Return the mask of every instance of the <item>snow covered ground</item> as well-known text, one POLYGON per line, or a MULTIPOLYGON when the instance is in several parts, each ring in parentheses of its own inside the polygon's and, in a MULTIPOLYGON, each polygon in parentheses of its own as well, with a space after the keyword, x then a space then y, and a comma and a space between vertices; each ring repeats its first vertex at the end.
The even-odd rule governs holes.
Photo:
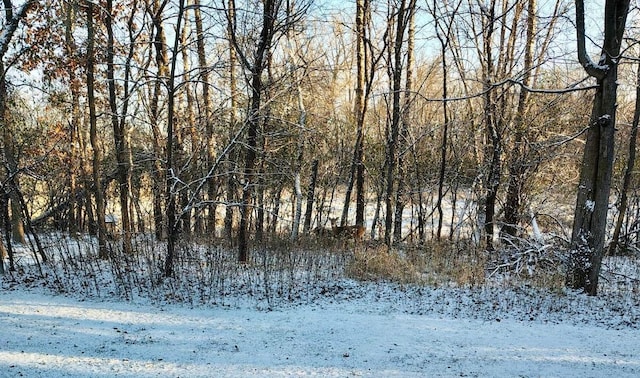
POLYGON ((122 259, 102 260, 90 255, 96 249, 53 238, 51 261, 44 267, 44 279, 25 250, 19 256, 18 274, 0 276, 0 378, 7 377, 323 377, 617 377, 640 377, 640 307, 638 263, 625 258, 611 258, 606 260, 601 297, 590 297, 567 290, 530 288, 526 283, 495 278, 478 287, 463 287, 443 281, 431 286, 357 281, 344 276, 344 258, 330 254, 270 255, 266 251, 260 264, 240 266, 215 249, 193 264, 184 258, 176 279, 159 282, 149 272, 159 265, 151 253, 125 263, 122 259), (296 260, 285 266, 278 259, 288 258, 296 260))
POLYGON ((191 306, 176 304, 153 304, 142 300, 131 302, 55 295, 41 289, 3 286, 0 290, 0 377, 285 377, 294 376, 345 377, 447 377, 451 376, 548 377, 640 377, 640 312, 636 301, 627 304, 570 293, 561 295, 482 289, 478 291, 424 288, 409 289, 385 284, 364 284, 346 281, 336 285, 331 295, 316 295, 305 302, 278 306, 271 310, 259 310, 254 302, 239 299, 223 305, 191 306))

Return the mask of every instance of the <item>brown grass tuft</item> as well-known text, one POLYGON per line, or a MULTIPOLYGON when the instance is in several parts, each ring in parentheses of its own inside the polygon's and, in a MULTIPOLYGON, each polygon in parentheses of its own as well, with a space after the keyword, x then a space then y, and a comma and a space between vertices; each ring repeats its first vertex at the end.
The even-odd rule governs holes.
POLYGON ((394 282, 409 283, 418 281, 419 276, 419 272, 411 261, 397 251, 389 250, 384 244, 376 245, 371 244, 363 248, 356 248, 352 261, 347 266, 347 275, 355 279, 371 281, 374 280, 386 280, 394 282))
POLYGON ((356 249, 353 259, 347 267, 347 275, 356 279, 365 280, 386 280, 394 282, 406 283, 427 284, 435 286, 450 285, 463 286, 467 287, 480 285, 484 283, 485 273, 484 267, 485 263, 484 253, 477 247, 473 247, 470 243, 433 242, 425 245, 406 245, 390 251, 384 244, 375 245, 370 243, 367 247, 356 249))

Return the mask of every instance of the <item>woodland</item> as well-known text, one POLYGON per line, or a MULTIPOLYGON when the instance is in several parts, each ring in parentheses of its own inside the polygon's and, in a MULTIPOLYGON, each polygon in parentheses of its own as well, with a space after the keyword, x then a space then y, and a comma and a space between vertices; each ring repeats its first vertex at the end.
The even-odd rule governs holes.
POLYGON ((401 0, 344 2, 325 0, 5 0, 0 37, 1 226, 3 262, 0 273, 19 281, 45 277, 57 286, 64 278, 99 291, 95 270, 108 269, 127 297, 143 280, 151 291, 163 283, 179 286, 195 278, 203 299, 205 290, 222 292, 248 270, 257 268, 266 288, 269 276, 278 283, 272 290, 290 292, 300 267, 308 277, 331 276, 340 266, 357 279, 474 286, 499 277, 553 289, 570 288, 596 296, 607 258, 621 257, 635 268, 635 274, 618 272, 611 276, 637 290, 640 285, 640 192, 635 155, 640 108, 640 48, 635 35, 638 10, 630 0, 587 1, 551 0, 401 0), (25 254, 37 270, 24 270, 25 254))

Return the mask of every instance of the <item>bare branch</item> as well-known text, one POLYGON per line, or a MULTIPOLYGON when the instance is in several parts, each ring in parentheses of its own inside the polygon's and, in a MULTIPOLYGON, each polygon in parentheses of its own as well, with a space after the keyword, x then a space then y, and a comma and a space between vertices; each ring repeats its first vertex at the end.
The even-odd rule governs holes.
POLYGON ((592 90, 597 88, 597 85, 591 85, 580 87, 579 85, 589 79, 589 76, 564 88, 554 89, 548 89, 534 88, 525 85, 520 81, 511 78, 505 79, 499 82, 491 84, 485 89, 476 93, 458 97, 438 98, 429 98, 424 96, 418 92, 413 93, 423 100, 429 102, 443 102, 464 101, 482 96, 494 89, 508 84, 512 84, 520 86, 524 90, 531 93, 544 94, 565 94, 575 92, 592 90))
POLYGON ((578 59, 587 74, 598 79, 604 78, 608 69, 607 65, 600 65, 593 62, 586 52, 585 35, 584 6, 583 0, 575 0, 576 8, 576 27, 577 37, 578 59))
POLYGON ((10 0, 3 0, 5 5, 8 9, 4 9, 7 15, 7 23, 0 34, 0 58, 4 57, 7 51, 12 37, 16 30, 21 19, 25 17, 27 12, 32 5, 35 4, 35 0, 29 0, 22 5, 18 10, 17 14, 14 17, 13 13, 10 0), (9 6, 7 7, 7 2, 9 6))

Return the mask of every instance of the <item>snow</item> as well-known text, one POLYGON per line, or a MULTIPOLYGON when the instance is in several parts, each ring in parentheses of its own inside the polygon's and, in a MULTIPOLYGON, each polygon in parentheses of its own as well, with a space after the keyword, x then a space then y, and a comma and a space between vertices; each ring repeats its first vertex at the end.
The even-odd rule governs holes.
POLYGON ((51 253, 42 278, 27 248, 18 249, 18 272, 0 276, 0 377, 352 377, 447 377, 458 376, 499 377, 640 377, 640 265, 637 259, 621 256, 604 259, 601 296, 591 297, 565 289, 536 288, 503 270, 485 279, 480 286, 467 287, 442 280, 430 285, 356 281, 344 275, 344 258, 325 251, 296 255, 300 252, 256 256, 258 264, 239 266, 220 250, 209 250, 204 260, 180 260, 177 278, 158 282, 150 272, 161 264, 144 248, 141 258, 98 260, 92 239, 88 241, 43 237, 51 253), (280 263, 280 259, 295 259, 290 265, 280 263))
POLYGON ((297 376, 346 377, 352 376, 379 377, 497 376, 635 377, 640 375, 640 338, 637 302, 620 311, 636 317, 623 321, 607 305, 610 301, 569 293, 559 296, 505 290, 483 290, 477 291, 428 288, 414 289, 379 283, 366 284, 345 280, 330 295, 318 296, 309 302, 278 306, 271 311, 259 309, 254 303, 239 300, 233 305, 192 305, 80 298, 52 294, 43 289, 4 285, 0 297, 0 376, 55 377, 271 377, 297 376))
POLYGON ((595 202, 591 200, 587 200, 585 203, 585 209, 590 212, 594 212, 595 206, 595 202))

